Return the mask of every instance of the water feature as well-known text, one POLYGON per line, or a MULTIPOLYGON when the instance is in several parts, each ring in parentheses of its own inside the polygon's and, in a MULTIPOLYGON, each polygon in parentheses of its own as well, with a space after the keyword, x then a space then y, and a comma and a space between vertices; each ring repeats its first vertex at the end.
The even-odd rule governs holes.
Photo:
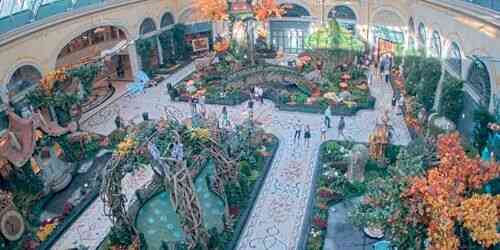
MULTIPOLYGON (((145 204, 140 210, 137 216, 136 223, 138 230, 144 234, 149 249, 160 249, 162 242, 182 241, 186 238, 182 230, 179 217, 175 211, 170 199, 170 191, 160 193, 149 200, 145 204)), ((195 181, 195 188, 202 207, 202 211, 203 221, 207 229, 216 228, 221 230, 223 227, 224 202, 216 195, 210 191, 206 181, 206 177, 212 174, 214 169, 213 164, 209 164, 200 174, 195 181)))

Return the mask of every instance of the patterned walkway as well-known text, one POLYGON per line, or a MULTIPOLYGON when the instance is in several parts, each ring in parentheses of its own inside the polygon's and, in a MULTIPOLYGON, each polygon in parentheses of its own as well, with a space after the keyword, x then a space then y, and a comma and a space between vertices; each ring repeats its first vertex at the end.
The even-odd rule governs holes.
MULTIPOLYGON (((308 199, 311 190, 313 173, 321 142, 319 133, 322 121, 322 115, 286 112, 277 110, 272 102, 267 101, 263 104, 257 103, 255 107, 255 118, 267 131, 276 135, 280 140, 280 146, 268 176, 261 191, 240 239, 237 249, 280 250, 297 250, 308 199), (293 125, 298 120, 311 127, 312 133, 310 147, 305 146, 303 139, 295 144, 293 138, 293 125)), ((188 117, 190 108, 187 103, 175 103, 170 101, 164 87, 148 88, 145 93, 135 97, 124 97, 102 110, 82 125, 83 129, 103 134, 109 134, 114 128, 114 118, 118 113, 127 120, 139 120, 140 115, 147 111, 152 119, 159 118, 165 108, 180 119, 188 117)), ((380 81, 374 81, 371 87, 373 96, 377 98, 376 110, 361 111, 355 116, 346 118, 345 137, 358 142, 367 142, 370 134, 386 109, 390 107, 392 92, 390 86, 380 81)), ((394 128, 394 144, 406 144, 411 140, 402 116, 398 116, 391 110, 391 121, 394 128)), ((106 219, 101 211, 95 211, 94 217, 80 217, 77 221, 76 225, 100 223, 103 232, 109 231, 110 223, 98 222, 106 219)), ((248 115, 246 103, 238 106, 228 108, 230 119, 235 123, 241 123, 248 115)), ((71 241, 64 238, 78 239, 80 233, 77 228, 73 225, 53 249, 66 249, 72 246, 71 241)), ((333 117, 332 122, 332 129, 327 133, 328 139, 341 139, 336 128, 340 117, 333 117)), ((191 69, 182 70, 165 81, 173 83, 182 79, 193 70, 190 64, 191 69)), ((79 242, 94 249, 101 240, 95 239, 91 242, 79 242)), ((220 114, 222 106, 210 105, 207 110, 220 114)), ((98 238, 104 238, 105 234, 100 234, 98 238)), ((99 199, 93 203, 100 203, 99 199)))

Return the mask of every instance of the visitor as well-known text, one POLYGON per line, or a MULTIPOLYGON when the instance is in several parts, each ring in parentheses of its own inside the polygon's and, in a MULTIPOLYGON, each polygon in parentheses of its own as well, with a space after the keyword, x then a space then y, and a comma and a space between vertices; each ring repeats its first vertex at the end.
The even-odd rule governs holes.
POLYGON ((402 95, 401 94, 398 100, 398 104, 397 104, 399 111, 398 109, 399 113, 398 111, 397 115, 403 115, 404 107, 404 96, 402 95))
POLYGON ((225 106, 223 106, 222 111, 221 119, 220 120, 220 124, 219 128, 229 128, 230 126, 230 120, 229 115, 225 106))
POLYGON ((205 101, 206 103, 206 98, 204 94, 201 94, 199 98, 200 111, 203 118, 206 118, 206 113, 207 111, 205 101))
POLYGON ((306 148, 309 148, 310 144, 311 134, 311 130, 309 125, 306 125, 305 131, 304 134, 305 144, 306 148))
POLYGON ((123 120, 119 114, 115 117, 115 124, 117 129, 122 129, 124 126, 123 120))
POLYGON ((340 119, 338 126, 339 135, 342 135, 340 136, 345 137, 344 134, 345 124, 346 126, 345 121, 345 120, 344 116, 341 116, 340 119))
POLYGON ((324 122, 326 126, 328 129, 331 128, 331 108, 329 104, 327 107, 327 108, 324 113, 324 122))
POLYGON ((396 93, 394 93, 392 98, 391 103, 392 107, 395 108, 397 104, 397 103, 399 100, 396 93))
POLYGON ((294 143, 299 142, 300 142, 302 128, 302 124, 300 120, 297 120, 296 124, 295 125, 294 143))
POLYGON ((253 121, 253 111, 254 103, 253 99, 250 99, 248 103, 249 115, 249 120, 252 121, 253 121))
POLYGON ((326 135, 327 129, 326 122, 322 124, 321 129, 321 135, 320 137, 321 141, 327 140, 326 139, 326 135))
POLYGON ((177 140, 176 139, 173 145, 172 144, 171 158, 172 158, 178 161, 182 161, 183 159, 183 155, 184 153, 183 148, 183 144, 181 143, 177 140))
POLYGON ((260 100, 261 104, 264 104, 263 92, 264 92, 262 88, 258 86, 255 91, 256 93, 255 92, 256 98, 256 100, 260 100))

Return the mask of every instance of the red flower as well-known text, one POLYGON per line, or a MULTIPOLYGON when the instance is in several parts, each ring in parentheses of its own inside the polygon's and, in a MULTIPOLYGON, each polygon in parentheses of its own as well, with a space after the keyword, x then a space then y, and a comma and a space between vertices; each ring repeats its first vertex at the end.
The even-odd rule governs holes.
POLYGON ((322 229, 326 229, 328 225, 328 222, 327 221, 323 219, 318 216, 316 216, 313 220, 313 224, 319 228, 322 229))

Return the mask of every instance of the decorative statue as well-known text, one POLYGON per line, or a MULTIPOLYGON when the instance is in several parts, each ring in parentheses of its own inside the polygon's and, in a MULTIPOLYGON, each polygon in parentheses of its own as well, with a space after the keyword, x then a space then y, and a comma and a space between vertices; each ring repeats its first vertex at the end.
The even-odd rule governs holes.
POLYGON ((364 181, 364 174, 365 166, 368 160, 369 156, 369 152, 367 147, 361 144, 357 144, 352 148, 347 173, 347 177, 350 182, 360 182, 364 181))
POLYGON ((54 147, 44 147, 36 158, 32 160, 32 165, 33 169, 39 169, 42 174, 42 179, 44 183, 44 193, 58 192, 62 190, 68 186, 72 179, 71 170, 72 172, 72 166, 68 163, 64 162, 58 158, 54 147))

